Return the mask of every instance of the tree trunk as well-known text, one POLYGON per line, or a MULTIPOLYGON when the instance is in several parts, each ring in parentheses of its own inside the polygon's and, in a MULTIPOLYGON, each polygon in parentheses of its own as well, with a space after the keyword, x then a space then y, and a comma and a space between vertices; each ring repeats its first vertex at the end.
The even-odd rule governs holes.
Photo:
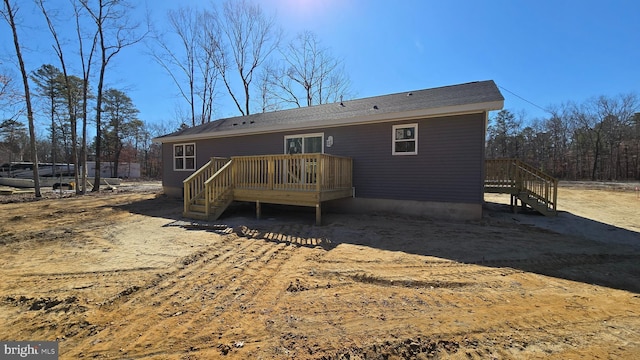
POLYGON ((107 62, 103 35, 100 29, 100 37, 102 57, 97 93, 96 128, 97 133, 96 138, 96 148, 95 161, 96 165, 95 169, 94 182, 92 192, 97 192, 100 188, 101 177, 100 170, 101 166, 102 136, 101 121, 102 107, 104 78, 107 62))
POLYGON ((27 116, 29 129, 30 143, 30 147, 32 154, 35 197, 38 198, 42 197, 40 188, 36 141, 34 121, 33 112, 31 102, 28 78, 21 52, 16 26, 14 18, 14 13, 11 7, 9 0, 4 0, 5 7, 7 11, 7 20, 12 30, 15 49, 18 60, 23 82, 25 94, 25 98, 27 110, 27 116))
POLYGON ((121 151, 121 147, 117 147, 115 150, 114 155, 113 173, 114 178, 117 178, 118 176, 118 165, 121 151))
POLYGON ((596 178, 598 164, 600 152, 600 140, 598 136, 595 143, 594 154, 594 155, 592 171, 591 176, 591 180, 595 182, 596 178))

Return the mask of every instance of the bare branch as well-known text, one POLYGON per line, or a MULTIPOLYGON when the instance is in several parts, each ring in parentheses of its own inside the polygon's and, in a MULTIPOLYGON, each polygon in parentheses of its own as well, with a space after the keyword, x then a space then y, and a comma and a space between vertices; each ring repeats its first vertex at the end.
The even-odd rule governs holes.
POLYGON ((271 71, 269 75, 271 87, 272 97, 279 99, 283 102, 293 104, 299 107, 303 105, 308 106, 336 101, 341 97, 348 96, 350 82, 344 71, 342 62, 331 55, 328 48, 322 47, 316 35, 308 30, 300 33, 287 45, 286 50, 281 53, 284 59, 284 65, 271 71))
POLYGON ((198 11, 188 7, 184 7, 177 10, 168 11, 167 16, 170 32, 180 43, 179 47, 173 46, 169 39, 157 33, 154 37, 155 42, 159 48, 159 52, 152 49, 151 54, 156 61, 169 75, 178 89, 179 93, 189 106, 191 114, 191 126, 195 126, 197 122, 202 123, 210 121, 213 110, 213 101, 215 97, 215 87, 218 76, 215 63, 217 36, 213 35, 214 22, 211 14, 205 11, 198 11))
POLYGON ((222 17, 216 17, 221 38, 224 42, 220 41, 216 49, 219 53, 216 65, 226 87, 242 116, 251 114, 250 102, 253 77, 255 73, 277 48, 281 37, 281 31, 276 27, 275 18, 266 16, 259 5, 251 3, 245 0, 239 1, 227 1, 223 4, 222 17), (230 74, 228 71, 230 67, 230 61, 233 63, 242 87, 242 92, 234 91, 230 74))

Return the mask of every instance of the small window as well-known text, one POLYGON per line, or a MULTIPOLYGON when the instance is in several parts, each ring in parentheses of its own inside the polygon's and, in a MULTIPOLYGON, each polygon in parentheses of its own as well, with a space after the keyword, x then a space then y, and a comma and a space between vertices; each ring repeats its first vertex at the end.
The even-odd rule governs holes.
POLYGON ((174 171, 188 171, 195 170, 195 146, 194 142, 189 144, 178 144, 174 145, 174 171))
POLYGON ((285 136, 285 148, 284 150, 285 154, 318 153, 324 153, 323 145, 324 134, 307 134, 301 135, 285 136))
POLYGON ((392 155, 417 155, 417 136, 418 124, 405 124, 403 125, 397 125, 393 126, 392 143, 392 155))

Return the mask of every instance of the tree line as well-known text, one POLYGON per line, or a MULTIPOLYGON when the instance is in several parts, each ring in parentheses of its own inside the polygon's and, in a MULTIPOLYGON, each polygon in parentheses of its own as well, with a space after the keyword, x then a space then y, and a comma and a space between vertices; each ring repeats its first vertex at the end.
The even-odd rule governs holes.
MULTIPOLYGON (((37 113, 49 120, 48 130, 49 136, 36 138, 36 156, 41 162, 75 164, 74 149, 81 148, 82 140, 72 133, 73 122, 68 119, 77 118, 84 118, 83 110, 82 79, 71 75, 66 81, 59 68, 46 63, 29 76, 34 86, 34 96, 38 105, 37 113)), ((119 177, 117 165, 120 162, 138 162, 142 160, 144 149, 150 145, 150 135, 143 122, 137 118, 138 111, 129 96, 121 90, 109 88, 103 94, 102 110, 104 121, 101 133, 102 141, 101 158, 114 163, 112 177, 119 177)), ((6 119, 0 123, 0 147, 5 159, 11 162, 34 158, 32 151, 28 146, 28 138, 25 125, 14 119, 6 119)), ((88 153, 96 154, 96 142, 94 141, 88 145, 88 153)), ((90 94, 86 100, 92 101, 95 97, 90 94)))
POLYGON ((548 116, 540 119, 528 120, 523 114, 518 115, 508 110, 502 110, 491 117, 486 140, 486 157, 491 158, 517 158, 533 165, 560 179, 571 180, 611 180, 615 181, 640 180, 640 101, 635 93, 612 96, 603 95, 588 99, 580 103, 570 102, 547 109, 548 116))
MULTIPOLYGON (((76 183, 86 184, 86 172, 78 173, 92 157, 96 163, 94 192, 99 190, 101 161, 136 161, 141 163, 144 177, 160 177, 160 149, 150 141, 152 137, 164 134, 186 126, 193 126, 214 120, 217 101, 223 97, 231 100, 241 115, 296 106, 307 106, 325 103, 350 96, 350 83, 341 61, 330 52, 311 31, 303 31, 287 41, 274 16, 267 15, 258 4, 246 0, 228 1, 219 6, 213 5, 200 9, 184 7, 168 11, 164 28, 153 28, 151 20, 144 23, 133 18, 134 3, 123 0, 70 0, 66 5, 44 0, 33 0, 50 35, 50 41, 57 64, 44 64, 36 69, 27 69, 22 50, 30 45, 29 39, 19 39, 24 21, 20 22, 20 7, 24 2, 4 0, 0 13, 11 30, 22 86, 5 73, 0 73, 0 104, 5 108, 16 108, 13 114, 0 120, 0 161, 64 162, 74 164, 76 183), (125 49, 145 43, 149 54, 168 74, 188 111, 177 111, 174 127, 148 123, 138 117, 139 112, 125 90, 106 86, 113 59, 125 49), (36 136, 34 117, 46 119, 48 136, 36 136), (75 26, 75 33, 68 33, 69 22, 75 26), (95 136, 87 132, 95 128, 95 136), (28 127, 22 123, 25 116, 28 127)), ((37 166, 34 166, 36 197, 40 196, 37 166)), ((80 186, 76 191, 81 194, 86 190, 80 186)), ((116 167, 113 176, 118 176, 116 167)))

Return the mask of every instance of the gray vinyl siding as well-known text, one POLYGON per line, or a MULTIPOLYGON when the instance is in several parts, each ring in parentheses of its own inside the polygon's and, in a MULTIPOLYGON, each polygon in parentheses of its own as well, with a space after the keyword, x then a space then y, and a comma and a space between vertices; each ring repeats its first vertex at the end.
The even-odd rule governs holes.
POLYGON ((446 202, 479 203, 483 197, 482 183, 484 164, 484 114, 469 115, 412 121, 374 124, 331 129, 324 136, 334 135, 334 146, 324 152, 354 158, 354 184, 357 197, 406 200, 446 202), (392 155, 392 125, 418 123, 418 155, 392 155))
MULTIPOLYGON (((196 145, 196 169, 198 169, 208 162, 211 157, 224 157, 252 155, 283 154, 284 139, 282 134, 260 134, 238 137, 231 137, 206 140, 200 140, 194 141, 196 145)), ((162 147, 163 161, 163 186, 176 187, 182 187, 182 181, 194 172, 188 171, 173 171, 173 143, 163 143, 162 147)))
MULTIPOLYGON (((333 147, 325 147, 325 153, 353 158, 353 178, 356 196, 367 198, 466 203, 481 203, 483 198, 485 113, 417 120, 337 127, 309 130, 303 133, 324 133, 324 137, 333 136, 333 147), (392 125, 418 123, 418 155, 392 155, 392 125)), ((276 154, 283 154, 284 136, 298 134, 299 132, 274 133, 196 141, 196 163, 198 168, 205 164, 211 156, 230 156, 276 154)), ((164 143, 163 148, 163 158, 164 168, 163 181, 165 186, 182 187, 182 180, 191 172, 174 172, 172 164, 173 144, 164 143)))

